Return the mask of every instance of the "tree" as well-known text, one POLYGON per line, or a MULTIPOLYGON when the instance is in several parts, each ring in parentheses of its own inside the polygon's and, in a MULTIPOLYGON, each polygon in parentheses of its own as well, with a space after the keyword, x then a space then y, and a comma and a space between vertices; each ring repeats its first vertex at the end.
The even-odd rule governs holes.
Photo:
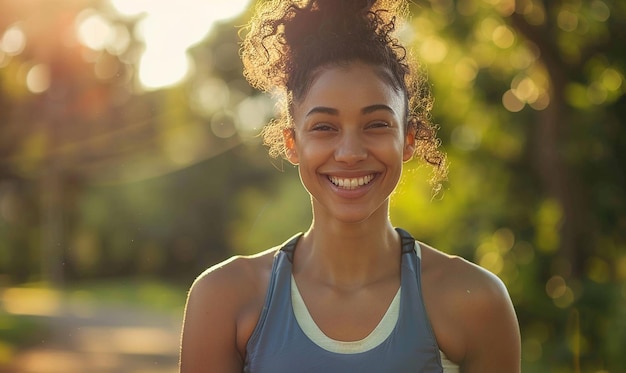
POLYGON ((573 1, 422 1, 412 7, 414 18, 405 34, 414 39, 416 53, 426 66, 436 99, 434 117, 441 126, 442 139, 451 159, 450 187, 443 199, 426 203, 429 191, 425 185, 406 185, 397 198, 396 213, 405 218, 414 217, 414 229, 446 250, 466 256, 499 275, 509 287, 522 324, 525 368, 532 371, 587 371, 593 369, 617 369, 624 364, 618 349, 626 334, 619 313, 625 309, 620 293, 624 280, 624 228, 620 218, 626 210, 624 174, 619 165, 624 162, 624 129, 618 124, 624 119, 624 54, 619 42, 623 37, 626 14, 623 3, 596 0, 591 2, 573 1))

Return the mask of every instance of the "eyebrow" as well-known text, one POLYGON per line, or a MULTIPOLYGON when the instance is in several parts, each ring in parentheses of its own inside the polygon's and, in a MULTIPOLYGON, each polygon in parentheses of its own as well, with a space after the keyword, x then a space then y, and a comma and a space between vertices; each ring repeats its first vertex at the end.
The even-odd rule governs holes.
MULTIPOLYGON (((368 106, 361 109, 361 114, 369 114, 381 110, 387 111, 393 114, 396 114, 392 108, 387 105, 381 104, 376 104, 368 106)), ((305 117, 318 113, 333 115, 339 115, 339 110, 334 108, 322 106, 317 106, 308 111, 305 117)))

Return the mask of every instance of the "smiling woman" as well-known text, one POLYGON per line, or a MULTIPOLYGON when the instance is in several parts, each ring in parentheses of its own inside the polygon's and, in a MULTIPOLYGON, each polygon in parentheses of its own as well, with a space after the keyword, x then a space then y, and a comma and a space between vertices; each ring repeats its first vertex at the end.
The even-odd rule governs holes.
POLYGON ((161 1, 144 0, 110 0, 113 7, 123 17, 141 17, 138 26, 138 35, 146 45, 139 66, 139 78, 143 88, 150 90, 162 88, 180 83, 188 76, 192 68, 191 61, 187 56, 187 50, 202 40, 210 31, 213 23, 234 18, 245 9, 249 0, 208 1, 204 0, 161 1))
POLYGON ((429 116, 431 100, 421 74, 393 34, 408 2, 401 0, 270 0, 261 2, 241 46, 246 78, 254 86, 268 92, 279 91, 285 99, 278 118, 265 127, 264 139, 273 155, 281 155, 298 168, 301 182, 309 194, 313 218, 306 233, 298 233, 280 245, 250 257, 235 257, 206 270, 193 284, 187 300, 181 347, 181 372, 283 373, 292 372, 411 372, 436 373, 479 372, 483 373, 520 372, 520 337, 515 313, 503 283, 491 273, 458 257, 450 256, 414 239, 407 231, 394 227, 389 219, 389 199, 400 179, 404 163, 415 156, 435 168, 435 190, 446 172, 445 156, 438 148, 439 142, 429 116))

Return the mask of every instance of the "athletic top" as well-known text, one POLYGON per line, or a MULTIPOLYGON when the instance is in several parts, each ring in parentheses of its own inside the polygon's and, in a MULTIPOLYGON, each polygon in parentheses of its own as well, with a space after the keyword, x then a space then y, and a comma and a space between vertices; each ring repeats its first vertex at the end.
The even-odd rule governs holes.
POLYGON ((458 367, 446 359, 439 349, 426 312, 421 294, 420 263, 420 247, 407 231, 396 228, 401 237, 401 285, 389 308, 376 328, 364 339, 357 341, 337 341, 326 336, 315 324, 304 304, 292 275, 292 262, 296 245, 301 233, 286 241, 276 253, 264 306, 257 324, 248 342, 244 369, 244 373, 290 373, 295 371, 303 373, 342 373, 352 371, 367 373, 391 372, 398 373, 429 373, 458 372, 458 367))

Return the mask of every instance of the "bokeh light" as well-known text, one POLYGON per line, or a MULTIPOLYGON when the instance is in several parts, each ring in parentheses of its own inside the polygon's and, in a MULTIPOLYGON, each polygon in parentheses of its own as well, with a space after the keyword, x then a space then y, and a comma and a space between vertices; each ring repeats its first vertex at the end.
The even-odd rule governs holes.
POLYGON ((191 60, 187 55, 187 51, 206 37, 214 23, 230 19, 241 13, 248 6, 249 0, 231 0, 227 1, 211 0, 186 0, 174 2, 169 1, 123 0, 109 0, 114 9, 123 17, 140 18, 137 27, 137 37, 142 40, 145 45, 145 49, 141 57, 139 68, 139 79, 143 89, 152 90, 172 86, 184 80, 193 70, 191 60))
POLYGON ((433 64, 441 62, 445 58, 448 53, 448 48, 445 42, 441 39, 433 35, 432 36, 423 41, 420 50, 420 56, 425 62, 433 64))
POLYGON ((84 45, 94 50, 101 50, 105 48, 111 36, 112 29, 108 20, 94 10, 88 8, 79 14, 76 20, 77 32, 79 41, 84 45))
POLYGON ((9 55, 17 55, 21 53, 24 49, 26 45, 26 36, 19 24, 14 24, 7 29, 2 36, 0 43, 0 51, 1 51, 9 55))
POLYGON ((31 68, 27 74, 26 79, 26 84, 28 89, 33 93, 41 93, 45 91, 49 88, 50 84, 50 71, 47 65, 43 64, 37 64, 31 68))

